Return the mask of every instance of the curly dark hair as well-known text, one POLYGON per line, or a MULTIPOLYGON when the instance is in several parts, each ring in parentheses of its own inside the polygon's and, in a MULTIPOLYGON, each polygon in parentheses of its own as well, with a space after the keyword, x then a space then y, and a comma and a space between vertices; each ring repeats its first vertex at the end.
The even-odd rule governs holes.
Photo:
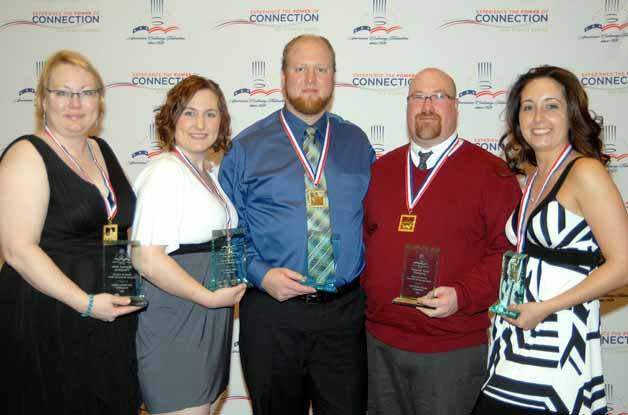
POLYGON ((171 151, 175 144, 175 134, 176 124, 180 116, 190 101, 199 90, 210 90, 217 96, 218 102, 218 109, 221 116, 218 135, 216 140, 211 148, 217 152, 229 150, 231 143, 231 120, 224 95, 217 83, 209 79, 196 75, 191 75, 181 81, 168 92, 165 103, 160 108, 155 117, 155 121, 161 150, 171 151))
POLYGON ((562 86, 565 98, 569 123, 569 133, 568 140, 575 150, 586 156, 594 158, 607 165, 609 157, 602 152, 603 146, 601 135, 601 117, 592 117, 589 108, 588 96, 575 75, 568 70, 554 66, 544 65, 532 68, 526 74, 520 75, 510 90, 506 105, 506 122, 508 130, 500 139, 500 146, 510 167, 520 173, 519 165, 527 161, 533 165, 537 165, 536 157, 534 151, 523 137, 519 121, 520 103, 522 91, 531 81, 542 78, 552 79, 562 86))

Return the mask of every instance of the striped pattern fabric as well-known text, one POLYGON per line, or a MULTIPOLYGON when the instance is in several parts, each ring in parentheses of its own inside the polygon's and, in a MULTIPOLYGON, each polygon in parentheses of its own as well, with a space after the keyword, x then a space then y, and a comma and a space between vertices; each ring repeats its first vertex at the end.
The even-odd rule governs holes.
MULTIPOLYGON (((512 405, 566 414, 595 415, 607 413, 601 361, 599 301, 595 300, 551 314, 533 330, 522 330, 506 322, 496 315, 491 334, 491 342, 488 361, 489 373, 483 392, 493 398, 512 405)), ((584 218, 568 210, 554 198, 572 165, 569 165, 546 199, 532 212, 527 230, 527 243, 557 250, 570 249, 585 252, 595 252, 600 249, 584 218)), ((531 256, 526 271, 525 302, 546 300, 556 296, 581 282, 591 271, 592 267, 562 263, 551 263, 531 256)), ((507 223, 506 233, 511 242, 515 243, 516 211, 507 223)))

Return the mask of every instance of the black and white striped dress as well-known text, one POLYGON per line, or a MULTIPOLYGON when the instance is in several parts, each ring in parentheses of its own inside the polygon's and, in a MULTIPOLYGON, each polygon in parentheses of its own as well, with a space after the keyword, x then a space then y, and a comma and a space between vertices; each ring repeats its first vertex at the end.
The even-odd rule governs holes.
MULTIPOLYGON (((595 300, 551 314, 533 330, 523 330, 508 323, 500 317, 495 317, 492 330, 488 361, 489 377, 483 388, 483 394, 507 404, 565 414, 606 414, 606 403, 601 358, 599 301, 595 300)), ((548 195, 533 211, 528 222, 526 251, 530 256, 526 271, 526 284, 525 301, 543 301, 556 296, 574 286, 586 278, 599 261, 599 248, 590 228, 584 218, 566 209, 556 199, 556 195, 573 164, 575 159, 565 169, 554 187, 548 195)), ((506 233, 511 243, 516 244, 515 230, 518 208, 507 222, 506 233)))

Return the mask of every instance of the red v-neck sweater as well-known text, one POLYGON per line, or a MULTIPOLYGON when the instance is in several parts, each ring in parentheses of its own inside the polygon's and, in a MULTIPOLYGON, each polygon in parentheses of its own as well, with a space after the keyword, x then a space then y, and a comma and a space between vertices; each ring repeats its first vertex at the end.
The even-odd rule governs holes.
MULTIPOLYGON (((505 223, 521 197, 517 181, 503 161, 473 144, 465 142, 449 159, 439 172, 413 212, 417 217, 415 229, 412 233, 398 232, 400 214, 408 214, 405 199, 405 173, 408 144, 398 148, 381 158, 373 165, 370 186, 365 201, 365 219, 366 267, 362 277, 362 285, 367 295, 366 326, 369 333, 387 344, 400 349, 421 353, 443 352, 487 343, 487 330, 489 323, 487 309, 497 298, 502 254, 511 247, 504 234, 505 223), (414 308, 392 304, 392 300, 400 294, 403 255, 405 244, 425 245, 440 248, 437 285, 455 287, 457 295, 459 310, 448 318, 430 318, 414 308)), ((421 182, 427 173, 412 166, 415 182, 421 182)))

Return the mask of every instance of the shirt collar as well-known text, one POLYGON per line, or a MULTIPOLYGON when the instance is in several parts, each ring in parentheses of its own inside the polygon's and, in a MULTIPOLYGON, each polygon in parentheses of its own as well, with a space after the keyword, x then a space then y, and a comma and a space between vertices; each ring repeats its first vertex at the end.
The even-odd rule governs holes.
MULTIPOLYGON (((306 127, 307 128, 311 126, 309 125, 299 118, 285 107, 282 110, 285 119, 296 139, 299 144, 302 145, 304 139, 306 127)), ((316 135, 320 143, 324 138, 325 130, 328 117, 328 113, 326 111, 313 126, 317 131, 316 135)))
POLYGON ((411 140, 411 158, 414 165, 418 167, 419 162, 419 158, 418 153, 423 152, 432 151, 433 153, 426 162, 428 170, 429 169, 433 168, 437 161, 440 157, 446 150, 451 143, 457 138, 457 130, 452 135, 444 141, 432 147, 428 148, 424 148, 420 146, 411 140))

